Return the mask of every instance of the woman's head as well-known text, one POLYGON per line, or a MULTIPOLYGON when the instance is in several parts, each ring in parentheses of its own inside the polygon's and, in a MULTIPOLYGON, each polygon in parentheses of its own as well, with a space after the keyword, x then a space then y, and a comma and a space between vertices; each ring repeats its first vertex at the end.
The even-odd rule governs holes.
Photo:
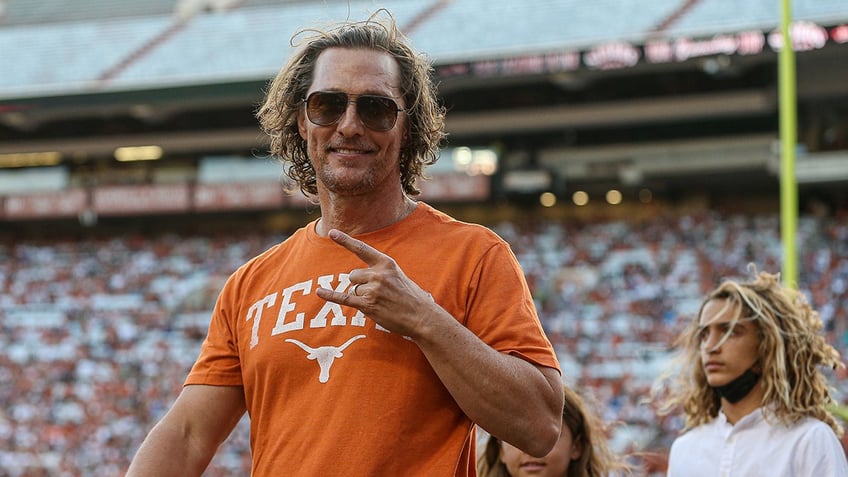
POLYGON ((609 450, 606 442, 607 438, 603 424, 579 394, 568 386, 563 387, 564 394, 563 421, 561 437, 549 454, 542 458, 535 458, 493 436, 490 437, 484 450, 478 461, 478 473, 483 477, 607 477, 613 470, 624 470, 627 466, 618 461, 609 450))

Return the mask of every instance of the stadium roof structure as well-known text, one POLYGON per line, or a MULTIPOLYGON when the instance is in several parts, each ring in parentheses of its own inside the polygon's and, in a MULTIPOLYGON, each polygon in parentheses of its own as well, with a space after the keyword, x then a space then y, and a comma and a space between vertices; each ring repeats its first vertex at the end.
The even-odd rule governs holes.
MULTIPOLYGON (((776 145, 778 125, 777 53, 782 46, 779 0, 535 0, 513 1, 469 0, 149 0, 142 2, 127 0, 0 0, 0 169, 21 166, 20 159, 47 151, 57 154, 73 185, 190 176, 204 157, 249 157, 267 147, 253 114, 266 84, 291 54, 293 36, 301 28, 328 26, 345 19, 362 20, 385 7, 415 46, 432 58, 443 101, 449 111, 446 125, 451 146, 497 147, 503 171, 543 168, 572 187, 644 187, 687 192, 702 184, 726 190, 776 189, 776 145), (133 176, 123 164, 117 171, 113 152, 121 146, 160 145, 166 159, 133 176)), ((841 191, 848 179, 848 133, 848 9, 844 0, 793 0, 791 40, 798 64, 799 139, 809 176, 818 186, 836 181, 841 191)))

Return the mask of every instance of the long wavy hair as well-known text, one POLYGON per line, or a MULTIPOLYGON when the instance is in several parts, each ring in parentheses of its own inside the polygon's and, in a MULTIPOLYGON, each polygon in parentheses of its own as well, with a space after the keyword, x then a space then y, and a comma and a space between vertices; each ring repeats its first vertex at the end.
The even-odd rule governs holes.
POLYGON ((782 286, 778 274, 760 273, 753 264, 748 267, 754 277, 748 282, 725 280, 705 297, 696 319, 683 331, 676 341, 679 351, 673 372, 665 374, 655 388, 655 395, 666 392, 658 408, 659 415, 667 415, 682 409, 685 416, 684 430, 709 422, 718 415, 721 404, 720 395, 708 384, 700 354, 700 342, 698 337, 699 319, 705 305, 712 300, 726 300, 729 307, 735 307, 737 314, 731 321, 748 320, 756 324, 760 338, 757 367, 761 369, 761 383, 764 389, 763 404, 783 424, 793 423, 806 416, 818 419, 828 424, 839 437, 843 432, 841 424, 827 409, 834 402, 828 382, 822 368, 834 369, 844 366, 839 353, 820 333, 824 325, 818 313, 808 303, 805 296, 797 290, 782 286))
POLYGON ((298 132, 298 114, 314 76, 315 63, 319 55, 328 48, 371 49, 390 53, 400 66, 400 87, 406 105, 405 112, 407 116, 405 140, 400 151, 401 186, 407 195, 414 196, 419 194, 416 184, 417 178, 423 178, 425 167, 436 162, 440 148, 446 137, 444 126, 445 109, 438 102, 431 63, 425 56, 414 51, 387 11, 381 8, 365 21, 343 23, 327 30, 305 29, 298 31, 292 38, 292 46, 296 46, 297 38, 305 36, 305 41, 271 82, 266 91, 264 100, 257 113, 261 127, 270 136, 270 153, 282 161, 287 174, 306 196, 317 195, 316 174, 307 155, 307 144, 298 132), (381 13, 387 16, 384 20, 381 13))
MULTIPOLYGON (((612 452, 607 443, 606 429, 602 421, 581 395, 568 386, 564 386, 563 426, 568 428, 572 435, 573 445, 581 445, 582 451, 579 458, 570 462, 564 477, 606 477, 631 473, 632 467, 612 452)), ((500 439, 490 436, 483 451, 478 459, 477 466, 479 477, 511 477, 506 467, 500 460, 500 455, 502 443, 500 439)))

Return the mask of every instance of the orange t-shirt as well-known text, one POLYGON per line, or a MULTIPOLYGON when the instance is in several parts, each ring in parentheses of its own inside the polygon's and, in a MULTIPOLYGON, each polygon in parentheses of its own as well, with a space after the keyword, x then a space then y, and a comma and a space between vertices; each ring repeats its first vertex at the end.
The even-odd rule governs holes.
MULTIPOLYGON (((206 340, 185 384, 229 385, 243 386, 251 425, 252 476, 473 476, 475 456, 473 424, 452 398, 414 342, 383 329, 355 308, 327 302, 314 293, 319 286, 343 292, 349 287, 348 272, 366 266, 359 258, 328 238, 316 235, 314 222, 242 266, 229 279, 217 300, 206 340)), ((507 244, 486 227, 457 221, 422 202, 409 217, 389 227, 356 237, 393 258, 408 277, 432 294, 436 302, 493 348, 543 366, 560 369, 554 351, 539 322, 522 270, 507 244)))

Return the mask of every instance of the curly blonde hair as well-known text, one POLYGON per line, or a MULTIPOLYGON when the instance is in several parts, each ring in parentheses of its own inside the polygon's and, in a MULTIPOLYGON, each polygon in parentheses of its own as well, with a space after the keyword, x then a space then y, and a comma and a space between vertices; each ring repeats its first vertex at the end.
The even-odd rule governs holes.
MULTIPOLYGON (((572 435, 573 445, 580 445, 582 449, 580 457, 569 464, 565 477, 608 477, 612 475, 632 474, 632 468, 625 460, 614 454, 607 444, 606 426, 582 396, 568 386, 564 386, 563 426, 568 428, 572 435)), ((510 477, 508 470, 500 460, 501 440, 491 435, 478 459, 477 468, 479 477, 510 477)))
MULTIPOLYGON (((800 291, 780 285, 779 274, 760 273, 753 264, 748 267, 754 278, 746 283, 727 279, 705 297, 698 314, 699 318, 705 305, 712 300, 726 300, 738 311, 731 324, 743 318, 756 324, 760 339, 758 353, 760 359, 757 365, 762 370, 761 381, 764 391, 763 402, 780 422, 788 424, 807 416, 818 419, 828 424, 839 437, 843 432, 841 424, 827 409, 834 401, 827 379, 821 368, 835 369, 843 366, 839 352, 820 334, 824 323, 800 291)), ((676 343, 680 350, 675 373, 664 376, 671 386, 664 390, 669 391, 658 410, 661 416, 682 408, 685 418, 685 430, 707 423, 717 416, 721 405, 720 395, 707 383, 700 354, 699 319, 695 319, 679 337, 676 343)))
POLYGON ((400 88, 405 101, 407 115, 405 140, 400 152, 401 181, 404 192, 412 197, 419 194, 416 184, 417 179, 424 176, 425 167, 436 162, 440 148, 446 137, 444 126, 445 109, 438 103, 435 85, 432 80, 433 67, 427 59, 414 51, 387 11, 380 9, 365 21, 343 23, 327 30, 307 29, 300 30, 291 38, 294 47, 296 38, 304 35, 306 41, 302 48, 293 55, 269 85, 264 100, 257 113, 261 127, 270 136, 270 153, 284 162, 287 174, 306 196, 317 195, 316 174, 307 155, 307 144, 298 132, 298 114, 313 79, 316 60, 321 53, 329 48, 370 49, 387 52, 397 61, 400 71, 400 88), (385 20, 378 18, 382 12, 389 17, 385 20))

